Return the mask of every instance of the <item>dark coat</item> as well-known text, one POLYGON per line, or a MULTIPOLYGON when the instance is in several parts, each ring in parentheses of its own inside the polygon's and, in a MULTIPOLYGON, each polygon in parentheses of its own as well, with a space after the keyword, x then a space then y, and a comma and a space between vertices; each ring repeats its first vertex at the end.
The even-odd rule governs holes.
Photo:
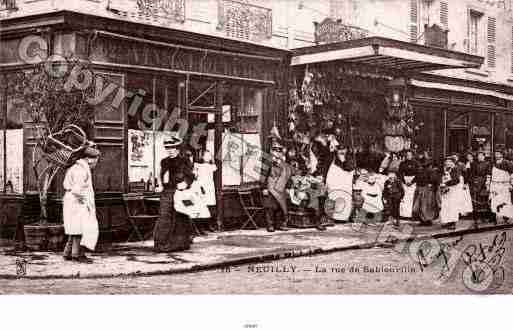
POLYGON ((402 179, 405 176, 417 176, 419 169, 420 165, 419 164, 416 160, 403 160, 399 166, 399 175, 402 179))
POLYGON ((403 186, 400 180, 398 179, 389 179, 385 182, 384 186, 383 195, 383 199, 387 201, 399 201, 403 198, 405 193, 404 190, 403 186))

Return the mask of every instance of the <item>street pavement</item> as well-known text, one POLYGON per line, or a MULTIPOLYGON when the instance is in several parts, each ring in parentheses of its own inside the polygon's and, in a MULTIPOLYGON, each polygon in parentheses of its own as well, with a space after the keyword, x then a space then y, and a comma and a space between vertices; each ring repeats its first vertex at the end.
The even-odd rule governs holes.
POLYGON ((339 224, 323 232, 312 229, 295 229, 285 232, 269 233, 263 229, 234 231, 210 234, 206 237, 195 237, 191 250, 174 253, 155 253, 152 249, 153 241, 148 241, 107 245, 91 255, 94 260, 94 264, 80 264, 63 260, 59 252, 17 252, 8 247, 1 250, 0 257, 0 278, 10 279, 25 278, 30 279, 47 278, 105 278, 123 276, 142 276, 170 274, 204 270, 304 256, 348 250, 387 246, 394 242, 413 238, 424 239, 432 237, 455 236, 490 230, 494 228, 513 228, 511 224, 501 224, 497 225, 481 224, 479 229, 473 229, 473 221, 459 221, 457 231, 450 231, 441 228, 439 224, 429 227, 420 227, 413 223, 404 222, 398 231, 388 224, 381 226, 369 226, 358 224, 339 224))
POLYGON ((382 248, 355 249, 311 256, 245 264, 212 270, 168 275, 106 278, 96 279, 0 279, 0 293, 7 294, 511 294, 513 289, 513 262, 512 245, 513 229, 495 230, 475 234, 459 235, 436 239, 447 247, 451 246, 465 252, 455 265, 448 268, 442 255, 434 259, 430 265, 421 264, 416 256, 406 253, 400 253, 392 247, 382 248), (477 261, 483 259, 495 270, 489 274, 475 272, 477 279, 472 282, 468 266, 464 261, 471 255, 477 261), (498 250, 503 256, 495 262, 491 261, 498 250))

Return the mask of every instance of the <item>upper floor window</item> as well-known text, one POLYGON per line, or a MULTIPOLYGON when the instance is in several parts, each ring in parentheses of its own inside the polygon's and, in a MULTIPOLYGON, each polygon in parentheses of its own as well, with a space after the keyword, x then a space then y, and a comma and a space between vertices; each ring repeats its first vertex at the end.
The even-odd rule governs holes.
POLYGON ((483 14, 479 12, 473 10, 469 10, 468 25, 468 51, 472 54, 478 54, 480 47, 479 43, 480 35, 480 24, 483 14))
POLYGON ((218 29, 225 31, 226 36, 242 39, 246 39, 255 41, 272 38, 272 10, 264 7, 251 4, 247 1, 225 0, 218 0, 218 6, 219 22, 218 29))
POLYGON ((0 0, 0 10, 17 10, 16 0, 0 0))

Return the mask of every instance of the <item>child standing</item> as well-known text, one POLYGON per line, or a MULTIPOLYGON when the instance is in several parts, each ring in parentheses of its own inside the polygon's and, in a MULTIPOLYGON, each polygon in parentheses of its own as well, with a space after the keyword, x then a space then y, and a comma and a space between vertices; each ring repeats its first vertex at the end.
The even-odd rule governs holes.
POLYGON ((202 151, 202 158, 201 162, 194 163, 194 172, 196 176, 196 183, 195 181, 196 188, 203 200, 206 205, 207 205, 211 215, 212 215, 208 224, 209 229, 213 230, 213 225, 212 220, 216 218, 215 214, 216 208, 216 199, 214 179, 214 173, 217 169, 217 166, 213 163, 213 159, 212 154, 207 150, 202 151))
POLYGON ((392 221, 394 226, 399 227, 400 207, 401 201, 405 194, 402 182, 398 179, 397 174, 393 169, 388 172, 388 178, 384 185, 383 198, 388 214, 389 220, 392 221))

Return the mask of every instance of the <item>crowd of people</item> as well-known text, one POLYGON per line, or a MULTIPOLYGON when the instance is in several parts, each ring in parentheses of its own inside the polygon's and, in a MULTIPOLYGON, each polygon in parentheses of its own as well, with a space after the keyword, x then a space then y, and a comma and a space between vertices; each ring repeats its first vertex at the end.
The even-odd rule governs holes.
POLYGON ((421 226, 430 226, 439 221, 443 228, 455 229, 458 221, 463 218, 473 219, 476 226, 483 221, 495 222, 513 219, 513 204, 511 199, 513 163, 505 158, 503 152, 497 150, 490 160, 484 152, 469 152, 463 155, 452 154, 439 164, 435 163, 429 152, 408 150, 400 153, 382 153, 360 150, 353 151, 346 147, 326 141, 318 140, 308 149, 310 154, 304 157, 298 157, 301 152, 295 147, 286 147, 275 141, 272 146, 273 166, 269 174, 264 194, 277 202, 270 205, 276 224, 268 223, 268 231, 285 227, 285 216, 291 207, 300 207, 313 210, 317 228, 324 231, 322 217, 331 218, 337 222, 361 222, 371 225, 389 220, 394 226, 399 226, 401 220, 417 221, 421 226), (292 171, 277 170, 288 166, 292 171), (277 208, 282 210, 282 216, 276 213, 277 208))
POLYGON ((511 196, 513 164, 504 158, 502 151, 496 151, 492 160, 488 160, 484 152, 470 153, 463 155, 454 154, 446 158, 442 164, 435 164, 427 151, 415 154, 411 149, 401 153, 387 153, 381 157, 377 154, 365 153, 354 154, 342 147, 334 152, 333 159, 326 176, 329 199, 334 202, 332 217, 340 221, 362 221, 368 223, 390 221, 397 226, 401 218, 418 221, 420 225, 428 226, 438 219, 443 227, 454 229, 458 221, 463 217, 470 217, 477 223, 481 221, 506 221, 513 216, 511 196))
MULTIPOLYGON (((457 222, 463 217, 471 217, 477 226, 479 221, 506 221, 513 216, 512 190, 513 176, 513 163, 505 158, 501 151, 496 151, 490 161, 483 152, 450 155, 440 166, 434 162, 429 152, 380 153, 362 150, 351 150, 333 140, 320 138, 303 146, 287 146, 276 139, 271 144, 272 162, 261 177, 263 190, 266 226, 268 231, 287 230, 290 220, 290 210, 306 210, 314 227, 323 231, 328 218, 338 222, 361 222, 372 226, 380 222, 389 222, 398 227, 402 219, 417 221, 424 226, 431 226, 437 219, 444 228, 455 229, 457 222)), ((202 228, 211 230, 216 209, 216 195, 213 175, 217 169, 210 152, 203 151, 199 160, 195 160, 182 146, 182 139, 175 137, 163 143, 168 155, 162 160, 160 178, 163 188, 160 197, 160 217, 154 228, 154 249, 163 252, 187 250, 192 242, 192 221, 202 235, 202 228)), ((92 188, 91 171, 99 157, 99 151, 89 145, 67 170, 64 182, 64 226, 69 239, 64 252, 64 259, 91 262, 83 253, 83 246, 93 251, 98 237, 98 226, 95 217, 94 194, 92 188)))

